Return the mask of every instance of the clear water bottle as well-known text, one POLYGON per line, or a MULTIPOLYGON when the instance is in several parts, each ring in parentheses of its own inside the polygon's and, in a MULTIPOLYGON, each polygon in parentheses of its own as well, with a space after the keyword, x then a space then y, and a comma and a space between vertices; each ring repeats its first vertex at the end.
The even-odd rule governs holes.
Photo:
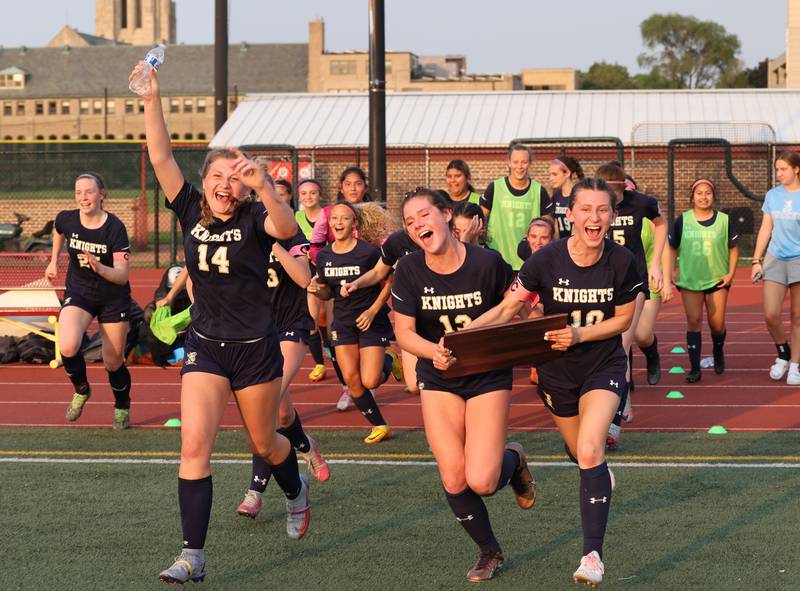
POLYGON ((160 44, 148 51, 144 59, 144 66, 138 76, 131 80, 129 87, 131 91, 141 96, 149 96, 151 93, 151 86, 149 77, 149 73, 151 69, 157 70, 164 61, 165 51, 165 46, 160 44))

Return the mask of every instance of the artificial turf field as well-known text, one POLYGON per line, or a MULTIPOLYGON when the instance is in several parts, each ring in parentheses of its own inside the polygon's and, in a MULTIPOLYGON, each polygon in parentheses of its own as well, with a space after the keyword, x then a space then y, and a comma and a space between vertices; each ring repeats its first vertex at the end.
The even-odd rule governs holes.
MULTIPOLYGON (((255 521, 234 514, 251 475, 242 432, 224 431, 219 434, 214 467, 214 503, 207 545, 208 579, 195 589, 376 589, 459 589, 472 587, 463 577, 477 555, 474 546, 449 512, 422 433, 406 432, 373 448, 360 444, 361 431, 319 431, 314 435, 331 463, 331 480, 311 485, 312 519, 310 532, 300 542, 286 538, 284 504, 274 481, 269 486, 265 506, 255 521)), ((623 450, 609 456, 619 485, 613 499, 605 549, 606 589, 798 589, 800 581, 797 557, 800 472, 796 433, 733 433, 723 436, 677 433, 624 433, 623 450)), ((180 550, 180 525, 177 501, 178 430, 137 429, 119 434, 105 429, 4 429, 0 431, 0 589, 159 589, 158 574, 180 550)), ((512 433, 511 438, 524 444, 540 487, 537 505, 529 512, 518 509, 509 488, 486 500, 497 536, 507 561, 495 579, 483 586, 495 589, 569 589, 581 554, 576 467, 566 464, 556 433, 512 433)))

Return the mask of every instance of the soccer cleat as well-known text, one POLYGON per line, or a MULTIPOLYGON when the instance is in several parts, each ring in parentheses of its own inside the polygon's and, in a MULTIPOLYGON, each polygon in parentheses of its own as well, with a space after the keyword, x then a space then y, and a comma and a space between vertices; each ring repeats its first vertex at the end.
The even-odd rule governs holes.
POLYGON ((534 385, 538 384, 538 373, 537 368, 533 367, 530 370, 530 383, 534 385))
POLYGON ((622 413, 622 417, 625 422, 633 422, 634 414, 631 399, 631 395, 629 391, 622 413))
POLYGON ((114 417, 114 421, 112 426, 113 430, 124 430, 130 428, 130 422, 129 409, 119 409, 115 408, 114 417))
POLYGON ((75 393, 66 413, 66 419, 71 422, 75 421, 81 416, 84 406, 90 397, 92 392, 88 391, 87 394, 83 394, 75 393))
POLYGON ((650 385, 656 385, 660 381, 662 370, 661 372, 660 356, 657 352, 652 358, 647 358, 647 383, 650 385))
POLYGON ((184 549, 171 566, 160 573, 159 578, 162 582, 170 584, 182 585, 188 581, 196 582, 202 582, 206 577, 204 549, 184 549))
POLYGON ((516 442, 510 442, 504 448, 510 450, 517 454, 519 463, 515 471, 510 480, 510 483, 515 495, 517 503, 520 508, 527 510, 532 508, 536 501, 536 485, 535 480, 529 469, 526 456, 523 449, 522 445, 516 442))
POLYGON ((391 438, 391 431, 388 425, 379 425, 373 427, 368 435, 364 439, 364 443, 369 444, 375 444, 387 439, 391 438))
POLYGON ((402 364, 400 359, 398 355, 391 349, 387 348, 385 353, 390 356, 392 359, 391 373, 397 382, 402 382, 404 379, 404 374, 402 364))
POLYGON ((316 364, 312 371, 308 375, 309 379, 313 382, 318 382, 324 380, 326 376, 326 368, 324 364, 316 364))
POLYGON ((796 364, 791 364, 788 372, 787 373, 787 385, 800 385, 800 370, 796 364))
POLYGON ((770 369, 769 374, 770 378, 776 381, 782 380, 788 370, 789 366, 789 361, 780 358, 776 358, 773 364, 770 369))
POLYGON ((597 551, 592 551, 581 559, 580 565, 573 575, 574 582, 590 587, 595 588, 602 584, 604 573, 604 566, 597 551))
POLYGON ((310 435, 306 435, 310 445, 309 452, 298 452, 305 461, 311 474, 318 480, 323 482, 328 480, 330 476, 330 470, 326 462, 320 452, 316 442, 310 435))
POLYGON ((609 427, 607 435, 606 444, 607 449, 611 451, 617 451, 621 437, 621 427, 612 423, 609 427))
POLYGON ((251 489, 245 491, 245 496, 237 509, 237 514, 254 519, 255 519, 261 509, 262 503, 262 493, 251 489))
POLYGON ((348 386, 343 386, 342 393, 336 405, 337 410, 341 411, 345 411, 354 405, 348 386))
POLYGON ((480 582, 492 579, 495 574, 502 566, 504 560, 502 554, 499 550, 485 552, 482 551, 473 567, 467 573, 467 580, 471 582, 480 582))
POLYGON ((295 540, 301 539, 307 532, 310 521, 310 508, 311 510, 308 480, 307 475, 300 475, 301 485, 301 490, 299 495, 294 499, 286 499, 287 517, 287 525, 286 527, 288 538, 295 540))
POLYGON ((691 368, 685 379, 689 383, 694 383, 700 381, 702 377, 700 368, 691 368))

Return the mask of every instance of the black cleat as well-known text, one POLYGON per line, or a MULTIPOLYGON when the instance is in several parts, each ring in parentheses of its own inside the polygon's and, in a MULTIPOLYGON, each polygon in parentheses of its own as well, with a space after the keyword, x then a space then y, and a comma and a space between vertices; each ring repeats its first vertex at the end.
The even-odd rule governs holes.
POLYGON ((714 367, 715 373, 719 375, 724 373, 725 369, 724 350, 720 347, 721 348, 714 347, 713 353, 714 363, 714 367))
POLYGON ((660 355, 657 353, 651 358, 647 358, 647 383, 650 385, 656 385, 660 381, 661 375, 660 355))
POLYGON ((699 368, 692 368, 686 377, 686 381, 690 383, 694 383, 701 380, 701 372, 699 368))

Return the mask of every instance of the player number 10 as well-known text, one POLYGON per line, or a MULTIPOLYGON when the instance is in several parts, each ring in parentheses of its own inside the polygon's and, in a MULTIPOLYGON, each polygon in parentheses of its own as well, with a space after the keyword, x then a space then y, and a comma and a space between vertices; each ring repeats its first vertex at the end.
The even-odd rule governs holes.
POLYGON ((575 327, 586 326, 590 326, 603 321, 604 317, 604 312, 601 310, 592 310, 587 312, 582 324, 582 310, 573 310, 570 315, 571 319, 571 325, 575 327))

